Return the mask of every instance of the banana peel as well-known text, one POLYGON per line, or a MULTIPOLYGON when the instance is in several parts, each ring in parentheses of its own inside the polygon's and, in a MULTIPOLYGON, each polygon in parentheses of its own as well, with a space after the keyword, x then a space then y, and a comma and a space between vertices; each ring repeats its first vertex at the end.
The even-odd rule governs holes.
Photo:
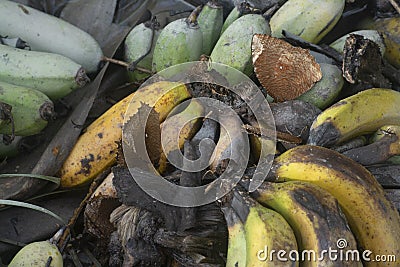
POLYGON ((162 122, 173 108, 182 101, 192 96, 185 85, 181 83, 175 82, 160 81, 141 88, 125 98, 113 106, 91 124, 80 137, 59 171, 61 179, 61 186, 66 188, 78 186, 88 183, 104 170, 114 164, 116 160, 118 145, 121 141, 123 124, 126 116, 131 116, 136 113, 143 104, 151 105, 157 113, 159 117, 159 121, 162 122))

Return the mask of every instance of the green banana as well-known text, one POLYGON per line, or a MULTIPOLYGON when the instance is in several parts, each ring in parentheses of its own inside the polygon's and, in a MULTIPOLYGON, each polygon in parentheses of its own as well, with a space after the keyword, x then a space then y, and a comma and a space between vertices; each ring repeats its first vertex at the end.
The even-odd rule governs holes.
POLYGON ((8 104, 12 107, 11 111, 12 117, 12 121, 0 127, 0 133, 9 135, 12 134, 23 136, 38 134, 42 129, 46 127, 48 120, 54 116, 53 103, 48 97, 39 91, 28 88, 13 85, 2 82, 0 82, 0 101, 8 104))
POLYGON ((198 24, 203 35, 203 44, 202 53, 208 55, 210 54, 218 39, 220 35, 223 23, 223 11, 222 6, 218 4, 216 0, 211 0, 203 7, 198 17, 198 24))
POLYGON ((168 24, 161 32, 156 42, 153 55, 152 69, 155 73, 171 66, 182 63, 199 60, 202 51, 203 41, 203 35, 197 22, 197 9, 195 9, 188 18, 184 18, 176 20, 168 24))
MULTIPOLYGON (((160 33, 159 26, 156 21, 153 20, 140 24, 133 28, 127 36, 124 44, 125 52, 124 57, 127 62, 133 62, 139 67, 146 69, 151 70, 152 64, 153 54, 156 41, 160 33)), ((130 81, 139 81, 150 76, 150 74, 142 72, 138 70, 134 70, 133 72, 129 71, 128 76, 130 81)))
POLYGON ((333 64, 319 63, 322 74, 322 79, 314 84, 312 88, 296 98, 310 103, 322 110, 333 103, 336 98, 339 94, 343 86, 344 81, 341 70, 333 64))
POLYGON ((251 74, 253 70, 253 67, 251 59, 252 52, 251 51, 251 44, 253 35, 257 33, 260 34, 270 34, 270 29, 268 24, 262 15, 254 14, 247 14, 234 21, 223 33, 216 44, 210 56, 212 62, 222 63, 237 69, 247 75, 251 74))
MULTIPOLYGON (((189 103, 185 109, 178 113, 171 116, 168 116, 161 126, 161 140, 162 148, 158 166, 158 171, 162 174, 166 172, 168 161, 167 157, 174 157, 173 153, 175 153, 183 148, 185 141, 190 140, 196 133, 199 129, 201 125, 201 118, 203 115, 204 109, 200 102, 195 99, 191 99, 189 103)), ((171 112, 172 114, 178 110, 175 107, 171 112)))
POLYGON ((316 254, 307 254, 302 260, 302 266, 362 266, 361 262, 355 259, 343 260, 334 260, 327 257, 319 259, 324 252, 330 249, 336 249, 338 240, 344 239, 347 243, 346 247, 339 248, 345 253, 357 250, 357 245, 354 237, 349 227, 346 219, 336 199, 326 191, 319 187, 310 183, 298 181, 280 183, 272 183, 264 182, 251 196, 263 205, 274 210, 283 216, 293 229, 297 239, 300 253, 304 251, 312 251, 316 254))
POLYGON ((14 257, 8 266, 10 267, 33 266, 42 266, 63 267, 63 258, 57 246, 52 243, 48 241, 40 241, 38 242, 34 242, 27 245, 22 248, 14 257), (48 264, 49 258, 51 259, 50 264, 48 264))
POLYGON ((299 36, 305 40, 312 43, 317 43, 335 26, 342 14, 346 0, 327 0, 323 1, 317 0, 289 0, 284 4, 282 5, 272 17, 270 21, 271 31, 271 36, 279 38, 283 37, 282 32, 284 30, 299 36))
POLYGON ((49 53, 30 51, 9 47, 5 45, 0 45, 0 80, 9 83, 21 86, 25 86, 31 88, 41 91, 53 100, 58 99, 65 96, 74 90, 85 85, 89 80, 83 68, 68 58, 60 55, 49 53))
POLYGON ((400 124, 400 92, 394 90, 381 88, 373 88, 362 91, 359 93, 341 100, 325 110, 315 119, 311 127, 308 142, 310 145, 329 146, 336 145, 357 136, 376 131, 381 126, 392 124, 400 124))
POLYGON ((227 206, 222 208, 227 225, 228 231, 228 245, 226 266, 246 267, 246 238, 245 234, 244 225, 234 210, 229 206, 227 206))
POLYGON ((378 45, 380 49, 381 55, 385 55, 385 46, 384 41, 381 35, 375 30, 358 30, 360 31, 355 31, 347 34, 341 37, 335 41, 330 44, 330 47, 334 48, 337 52, 343 53, 343 49, 345 44, 346 39, 351 35, 349 34, 355 34, 360 35, 367 39, 369 39, 373 41, 378 45))
MULTIPOLYGON (((317 146, 303 145, 291 149, 282 154, 275 159, 271 172, 273 177, 270 181, 280 182, 297 180, 312 183, 324 189, 334 196, 338 201, 348 221, 350 227, 356 239, 361 253, 367 250, 372 252, 368 257, 374 260, 376 255, 399 255, 400 251, 400 217, 398 212, 390 201, 386 198, 385 193, 380 185, 371 173, 361 165, 333 150, 317 146)), ((365 261, 365 266, 381 266, 378 262, 372 261, 365 261)), ((396 262, 387 262, 388 266, 398 266, 400 259, 396 258, 396 262)))
POLYGON ((235 20, 244 15, 247 14, 251 13, 251 9, 249 5, 245 0, 234 7, 231 11, 223 24, 221 31, 221 35, 235 20))
POLYGON ((293 231, 289 224, 280 214, 263 206, 243 192, 235 190, 231 206, 239 216, 240 220, 244 222, 245 235, 246 241, 246 267, 275 266, 298 266, 298 262, 289 260, 288 254, 293 251, 297 251, 297 242, 293 231), (287 253, 284 257, 287 258, 287 261, 279 260, 276 254, 273 256, 273 251, 277 252, 281 250, 287 253))
POLYGON ((18 37, 27 42, 32 50, 59 54, 69 58, 82 66, 88 72, 94 72, 98 70, 98 66, 103 54, 99 45, 95 39, 87 33, 75 26, 63 20, 27 6, 11 1, 2 0, 0 3, 0 35, 12 38, 18 37))

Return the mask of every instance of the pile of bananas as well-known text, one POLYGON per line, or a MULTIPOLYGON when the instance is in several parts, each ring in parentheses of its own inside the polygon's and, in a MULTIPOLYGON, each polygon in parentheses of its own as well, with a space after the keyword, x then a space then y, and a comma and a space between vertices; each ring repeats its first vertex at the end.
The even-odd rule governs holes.
POLYGON ((87 74, 96 72, 102 56, 102 51, 98 43, 90 35, 65 21, 32 8, 11 1, 1 0, 0 6, 0 102, 9 105, 10 110, 7 115, 2 117, 0 121, 0 134, 12 137, 6 140, 12 144, 0 144, 0 159, 16 152, 16 147, 21 136, 28 136, 40 133, 46 126, 49 120, 55 117, 53 101, 60 99, 74 90, 83 86, 89 82, 87 74), (17 139, 13 142, 9 139, 14 139, 14 134, 17 139))
MULTIPOLYGON (((341 70, 332 59, 324 55, 312 52, 322 72, 322 79, 293 101, 310 104, 318 113, 296 136, 289 130, 290 124, 281 132, 271 172, 259 188, 250 193, 244 190, 248 185, 247 178, 221 201, 229 232, 226 266, 379 266, 379 257, 386 258, 386 266, 398 266, 400 259, 400 213, 387 198, 382 187, 366 167, 374 164, 399 162, 400 154, 400 94, 397 83, 391 88, 369 88, 347 97, 340 96, 346 84, 341 70), (288 144, 287 139, 297 140, 288 144)), ((259 11, 246 3, 235 7, 224 22, 222 7, 214 1, 194 10, 189 17, 172 21, 162 29, 155 19, 138 25, 128 35, 125 42, 125 60, 130 62, 129 80, 140 83, 152 74, 178 64, 201 59, 228 65, 255 80, 252 59, 252 40, 255 33, 281 38, 283 30, 300 37, 307 42, 316 44, 332 30, 342 15, 346 0, 307 1, 290 0, 281 2, 279 8, 268 21, 259 11)), ((175 148, 168 145, 178 136, 178 148, 182 150, 186 141, 191 140, 206 127, 211 127, 211 137, 216 143, 208 170, 217 177, 223 171, 235 141, 240 139, 245 129, 254 129, 245 133, 251 144, 251 159, 247 170, 249 174, 262 153, 262 144, 271 145, 271 140, 255 131, 261 127, 243 114, 239 115, 248 128, 223 115, 220 122, 238 130, 236 136, 217 125, 206 125, 204 106, 195 98, 200 96, 192 85, 181 82, 161 80, 147 85, 118 102, 92 123, 80 137, 59 172, 62 188, 71 188, 87 184, 116 163, 121 154, 122 130, 126 121, 139 116, 143 107, 151 108, 154 116, 146 135, 148 154, 159 175, 166 176, 177 171, 168 161, 167 157, 175 148), (190 98, 189 104, 182 110, 175 110, 176 106, 190 98), (187 122, 181 130, 173 126, 187 122), (199 119, 186 121, 194 117, 199 119)), ((383 57, 398 69, 400 60, 398 35, 400 18, 395 17, 374 23, 369 30, 353 32, 377 43, 383 57)), ((37 88, 24 77, 6 76, 0 76, 0 82, 22 81, 20 85, 6 85, 12 89, 27 85, 40 90, 40 80, 37 88)), ((9 59, 3 61, 8 74, 12 55, 35 53, 2 46, 9 59)), ((224 91, 214 86, 206 96, 223 100, 224 91)), ((342 52, 347 35, 330 44, 332 48, 342 52)), ((294 114, 291 119, 296 123, 308 114, 294 114)), ((6 105, 2 106, 1 120, 9 113, 6 105)), ((34 42, 19 33, 20 37, 34 48, 34 42)), ((268 100, 273 101, 267 93, 268 88, 260 88, 268 100)), ((22 129, 17 131, 15 118, 15 134, 22 135, 27 132, 22 129)), ((63 94, 55 93, 48 96, 54 100, 63 94)), ((5 119, 0 124, 1 129, 6 129, 7 123, 5 119)), ((94 55, 98 64, 101 51, 94 55)), ((83 67, 94 72, 96 68, 96 67, 83 67)), ((9 127, 3 134, 12 134, 9 127)), ((233 96, 226 96, 228 102, 232 101, 233 96)), ((2 1, 0 5, 8 5, 8 1, 2 1)), ((67 76, 58 77, 58 83, 67 76)), ((288 105, 284 102, 273 105, 288 105)), ((7 86, 0 83, 0 89, 7 86)), ((37 12, 29 9, 27 13, 37 12)))

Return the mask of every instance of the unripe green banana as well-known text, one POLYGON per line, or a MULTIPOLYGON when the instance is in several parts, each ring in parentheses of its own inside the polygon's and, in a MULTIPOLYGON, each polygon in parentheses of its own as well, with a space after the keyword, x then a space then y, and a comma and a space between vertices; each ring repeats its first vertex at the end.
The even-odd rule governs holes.
POLYGON ((49 119, 53 116, 53 103, 47 96, 39 91, 32 89, 0 82, 0 101, 8 104, 13 107, 11 111, 12 117, 12 121, 8 122, 7 124, 0 127, 0 133, 5 134, 13 134, 23 136, 31 135, 39 133, 47 124, 49 119))
POLYGON ((0 80, 9 83, 17 85, 24 86, 41 91, 53 100, 58 99, 65 96, 74 90, 86 84, 89 80, 83 68, 79 65, 68 58, 57 54, 32 51, 25 50, 14 48, 4 45, 0 45, 0 80))
POLYGON ((63 267, 63 259, 61 254, 57 246, 53 244, 48 241, 40 241, 38 242, 34 242, 27 245, 22 248, 14 257, 8 266, 11 267, 19 267, 23 266, 40 267, 46 266, 55 267, 63 267), (46 264, 51 256, 51 261, 49 265, 46 264))
POLYGON ((324 109, 333 103, 343 87, 344 81, 341 70, 336 66, 331 64, 321 63, 320 66, 322 74, 322 79, 314 84, 312 88, 301 95, 296 99, 302 100, 308 102, 321 109, 324 109))
MULTIPOLYGON (((125 52, 124 56, 126 61, 130 62, 134 62, 137 64, 136 66, 146 69, 151 70, 152 65, 153 53, 155 44, 160 32, 157 22, 153 21, 148 21, 148 22, 140 24, 133 28, 126 38, 125 43, 125 52)), ((134 70, 133 72, 128 72, 128 76, 130 81, 137 81, 141 80, 150 76, 150 74, 142 72, 138 70, 134 70)))
POLYGON ((30 7, 11 1, 2 0, 0 3, 0 35, 7 36, 11 38, 16 37, 20 38, 29 44, 32 50, 54 53, 63 55, 80 64, 88 72, 94 72, 98 70, 99 63, 103 55, 100 46, 92 36, 73 25, 65 21, 30 7))
POLYGON ((373 25, 375 29, 383 35, 384 41, 386 48, 385 57, 388 61, 390 63, 396 67, 400 69, 400 37, 399 39, 400 33, 400 17, 397 16, 392 18, 377 20, 373 25))
POLYGON ((227 18, 226 18, 221 30, 221 34, 237 19, 243 15, 248 14, 251 12, 249 4, 245 1, 244 1, 237 5, 235 6, 229 14, 227 18))
POLYGON ((201 31, 203 35, 203 46, 202 53, 208 55, 210 54, 218 39, 220 35, 223 23, 223 11, 222 6, 217 4, 215 0, 208 2, 202 9, 199 15, 198 19, 198 23, 201 31))
POLYGON ((381 55, 385 55, 385 46, 384 41, 381 35, 375 30, 358 30, 360 31, 355 31, 345 35, 341 37, 335 41, 330 44, 330 46, 342 54, 346 39, 351 35, 349 34, 355 34, 360 35, 367 39, 371 40, 376 43, 377 43, 380 49, 381 55))
POLYGON ((317 0, 288 0, 272 17, 270 21, 271 31, 271 35, 278 38, 282 37, 282 30, 284 30, 299 36, 305 40, 312 43, 318 43, 334 26, 338 21, 343 11, 345 3, 345 0, 327 0, 323 1, 317 0))
POLYGON ((198 25, 196 17, 196 8, 189 17, 176 20, 168 24, 161 32, 155 45, 152 64, 152 71, 158 72, 166 68, 177 64, 199 60, 202 51, 203 39, 202 33, 198 25))
POLYGON ((237 69, 247 75, 252 74, 253 68, 251 58, 252 54, 251 47, 252 38, 254 34, 270 34, 270 29, 268 24, 262 15, 256 14, 248 14, 239 18, 232 23, 220 37, 212 52, 210 57, 212 62, 222 63, 237 69))

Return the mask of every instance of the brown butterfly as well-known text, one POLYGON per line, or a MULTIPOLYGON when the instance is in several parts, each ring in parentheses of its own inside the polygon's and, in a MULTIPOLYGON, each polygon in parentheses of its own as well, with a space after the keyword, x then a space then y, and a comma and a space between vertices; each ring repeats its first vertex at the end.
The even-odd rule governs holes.
POLYGON ((314 83, 321 79, 322 75, 320 67, 308 50, 299 47, 295 47, 288 43, 280 39, 263 34, 254 34, 252 41, 252 58, 255 72, 257 77, 261 84, 274 99, 278 102, 294 99, 310 89, 314 83))

